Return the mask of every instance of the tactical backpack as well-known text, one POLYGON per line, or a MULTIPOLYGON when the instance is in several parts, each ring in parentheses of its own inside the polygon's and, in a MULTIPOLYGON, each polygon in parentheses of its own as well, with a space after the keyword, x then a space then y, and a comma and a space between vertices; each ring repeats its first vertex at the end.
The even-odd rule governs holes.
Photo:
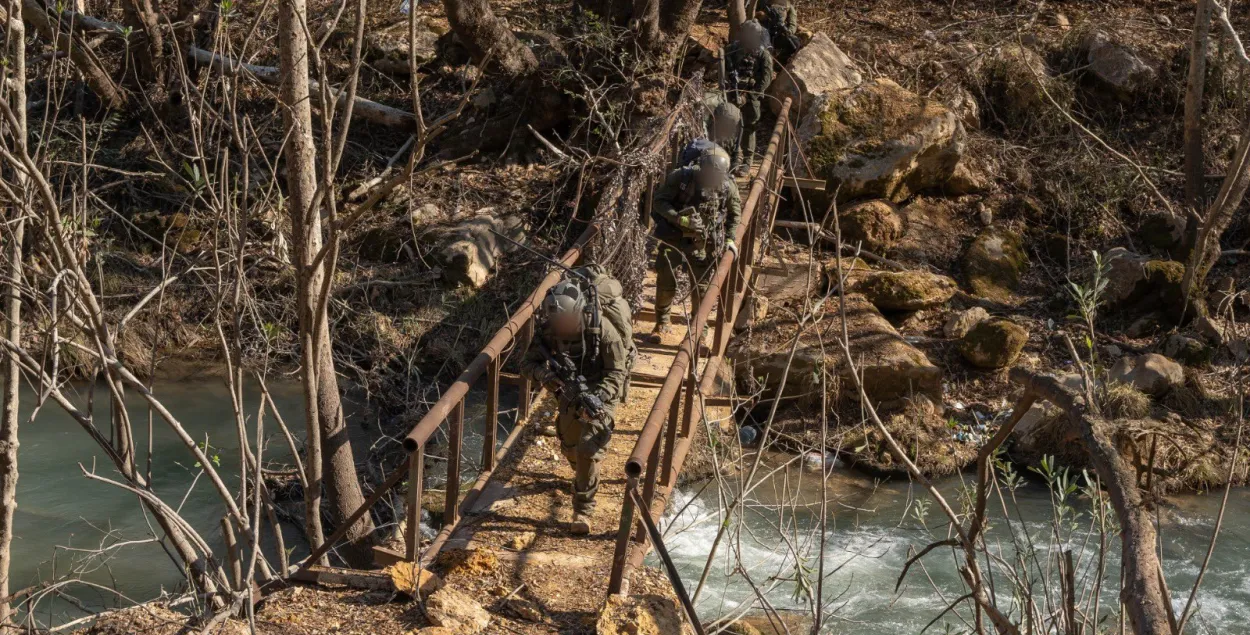
POLYGON ((697 163, 704 154, 719 146, 714 142, 707 138, 696 138, 684 146, 679 153, 678 160, 679 167, 690 167, 697 163))
MULTIPOLYGON (((612 277, 602 265, 592 264, 574 269, 581 279, 595 286, 597 293, 600 313, 615 329, 620 336, 626 349, 628 366, 632 369, 637 356, 637 348, 633 338, 632 317, 632 310, 623 294, 623 288, 619 281, 612 277)), ((628 393, 628 381, 625 389, 628 393)))

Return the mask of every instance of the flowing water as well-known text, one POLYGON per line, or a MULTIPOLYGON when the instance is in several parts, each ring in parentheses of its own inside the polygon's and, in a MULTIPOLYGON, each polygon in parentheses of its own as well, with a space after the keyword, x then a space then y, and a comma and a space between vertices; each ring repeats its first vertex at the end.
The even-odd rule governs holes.
MULTIPOLYGON (((835 468, 823 489, 819 473, 796 468, 779 470, 751 493, 742 539, 723 542, 698 603, 703 618, 733 613, 752 599, 752 590, 740 576, 729 575, 731 548, 757 584, 776 586, 768 597, 780 608, 804 608, 795 595, 796 560, 779 546, 794 542, 807 556, 808 580, 815 576, 821 491, 829 495, 824 554, 826 600, 836 609, 827 631, 863 635, 917 633, 962 592, 949 553, 932 553, 895 594, 894 585, 909 552, 944 536, 938 511, 931 505, 924 517, 930 529, 918 519, 918 502, 927 498, 903 482, 878 483, 862 475, 835 468), (778 528, 784 528, 788 540, 780 540, 778 528)), ((85 478, 79 466, 115 478, 111 464, 78 425, 50 401, 29 422, 35 395, 24 394, 13 590, 46 581, 89 563, 81 578, 119 593, 81 584, 67 588, 89 607, 98 608, 145 600, 184 585, 180 567, 151 539, 154 532, 134 496, 113 486, 85 478), (104 555, 88 555, 105 546, 104 555)), ((1194 633, 1244 633, 1250 617, 1250 489, 1233 491, 1215 556, 1205 578, 1194 633)), ((220 379, 157 384, 156 392, 196 439, 206 441, 230 487, 237 485, 238 447, 229 395, 220 379)), ((157 490, 219 550, 222 505, 172 431, 159 418, 154 422, 152 480, 157 490)), ((1178 607, 1203 558, 1220 501, 1219 495, 1177 497, 1163 512, 1163 558, 1178 607)), ((719 524, 716 485, 676 492, 666 523, 667 543, 690 590, 695 587, 719 524)), ((1034 481, 1020 486, 1008 511, 1016 528, 1025 527, 1041 552, 1055 544, 1051 531, 1052 507, 1047 489, 1034 481)), ((463 480, 474 477, 481 445, 482 397, 476 393, 468 400, 463 480)), ((273 383, 269 387, 280 412, 297 434, 303 423, 299 386, 293 383, 273 383)), ((147 407, 132 393, 126 401, 135 423, 140 465, 146 469, 147 407)), ((84 615, 65 601, 41 601, 36 616, 46 624, 84 615)), ((289 454, 270 417, 266 417, 266 458, 282 464, 289 454)), ((998 543, 1008 544, 1010 533, 1000 504, 990 536, 998 543)), ((107 399, 97 390, 93 406, 98 424, 107 427, 107 399)), ((254 425, 258 391, 250 386, 245 395, 250 425, 254 425)), ((1118 546, 1113 540, 1107 570, 1109 587, 1114 587, 1118 546)), ((307 550, 291 527, 285 537, 296 558, 307 550)), ((946 479, 939 486, 954 501, 961 485, 958 479, 946 479)), ((1066 541, 1079 558, 1083 529, 1066 541)), ((369 434, 358 434, 357 458, 365 456, 369 434)), ((442 462, 429 461, 431 480, 441 480, 442 462)), ((1104 591, 1104 606, 1115 603, 1115 588, 1104 591)), ((87 407, 86 387, 79 387, 79 405, 87 407)), ((1081 522, 1088 524, 1088 509, 1077 504, 1081 522)), ((965 626, 955 618, 949 622, 956 631, 965 626)), ((366 422, 355 421, 351 429, 360 432, 366 422)))
MULTIPOLYGON (((904 482, 877 483, 862 475, 834 467, 827 484, 827 523, 824 538, 825 603, 833 613, 824 632, 863 635, 918 633, 964 592, 949 548, 935 550, 914 568, 897 593, 894 586, 910 554, 945 536, 944 517, 934 504, 918 511, 929 500, 925 492, 904 482)), ((754 585, 761 588, 774 587, 766 596, 779 609, 810 611, 796 579, 806 579, 814 586, 818 567, 821 472, 794 468, 780 470, 751 492, 741 518, 741 540, 723 539, 697 604, 702 620, 743 612, 756 596, 738 570, 748 571, 754 585), (802 573, 794 555, 796 551, 804 555, 802 573)), ((1198 596, 1199 611, 1187 633, 1250 633, 1250 489, 1233 489, 1216 550, 1198 596)), ((1011 546, 1012 532, 1023 539, 1024 529, 1043 564, 1059 544, 1073 551, 1079 573, 1096 569, 1097 532, 1091 532, 1089 506, 1073 497, 1076 528, 1057 541, 1050 522, 1054 515, 1050 492, 1043 482, 1025 481, 1006 502, 992 501, 990 543, 1005 556, 1017 553, 1011 546)), ((1221 493, 1176 497, 1161 511, 1164 566, 1178 613, 1203 560, 1220 506, 1221 493)), ((694 592, 720 525, 717 483, 676 492, 664 525, 667 546, 689 591, 694 592)), ((1109 537, 1106 585, 1101 597, 1103 615, 1115 604, 1118 591, 1119 540, 1109 537)), ((968 632, 968 624, 948 614, 927 632, 968 632)), ((936 484, 953 506, 959 506, 960 479, 951 477, 936 484)), ((1000 602, 1011 604, 1002 568, 995 566, 1000 602)), ((659 565, 653 554, 649 563, 659 565)))

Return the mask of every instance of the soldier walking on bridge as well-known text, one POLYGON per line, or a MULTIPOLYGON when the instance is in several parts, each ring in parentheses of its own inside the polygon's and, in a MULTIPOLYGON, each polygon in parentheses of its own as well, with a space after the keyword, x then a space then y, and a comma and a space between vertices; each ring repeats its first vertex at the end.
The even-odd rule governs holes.
POLYGON ((753 160, 756 149, 756 131, 762 115, 761 105, 763 97, 774 77, 773 63, 768 50, 769 37, 764 27, 755 19, 741 24, 737 40, 729 45, 724 53, 728 77, 727 88, 731 101, 737 105, 741 111, 744 131, 744 162, 749 163, 753 160))
POLYGON ((656 326, 649 339, 653 343, 660 343, 663 335, 671 330, 671 308, 677 292, 677 270, 689 272, 692 314, 699 304, 712 270, 726 248, 737 254, 734 238, 740 221, 741 205, 736 183, 729 176, 730 158, 722 148, 715 147, 701 154, 696 165, 681 167, 669 173, 662 187, 656 192, 652 214, 656 221, 656 236, 660 241, 656 263, 657 280, 655 306, 656 326))
POLYGON ((599 463, 604 457, 613 432, 615 407, 627 396, 629 375, 634 356, 630 310, 621 293, 620 284, 599 266, 574 270, 547 293, 540 310, 540 325, 522 363, 522 374, 551 391, 559 400, 557 432, 563 454, 574 470, 572 534, 583 535, 590 533, 596 493, 599 485, 599 463))

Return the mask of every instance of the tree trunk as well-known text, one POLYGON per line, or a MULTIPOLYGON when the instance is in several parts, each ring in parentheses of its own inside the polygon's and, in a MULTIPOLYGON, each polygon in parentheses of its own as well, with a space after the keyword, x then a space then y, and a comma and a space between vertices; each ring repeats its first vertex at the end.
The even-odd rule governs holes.
MULTIPOLYGON (((1199 212, 1205 208, 1204 138, 1202 120, 1205 84, 1206 64, 1211 18, 1210 0, 1198 0, 1196 4, 1195 24, 1191 44, 1185 101, 1184 138, 1184 165, 1186 205, 1192 211, 1199 212)), ((1183 243, 1186 250, 1192 249, 1197 235, 1200 221, 1194 214, 1188 215, 1183 243)))
POLYGON ((660 15, 659 6, 660 0, 634 0, 632 27, 638 43, 643 50, 655 52, 659 50, 662 39, 662 33, 660 29, 660 15))
MULTIPOLYGON (((1204 288, 1207 275, 1218 259, 1221 251, 1220 241, 1223 233, 1231 223, 1250 185, 1250 130, 1245 130, 1217 197, 1209 207, 1198 231, 1186 267, 1182 283, 1182 290, 1185 298, 1192 302, 1196 299, 1198 291, 1204 288)), ((1250 121, 1249 113, 1246 121, 1250 121)))
MULTIPOLYGON (((323 488, 329 499, 332 518, 343 520, 364 502, 346 430, 333 360, 328 318, 315 319, 319 304, 317 298, 327 274, 323 264, 312 265, 322 246, 320 213, 314 208, 316 191, 316 148, 313 134, 308 73, 308 42, 303 25, 307 12, 305 0, 281 0, 279 7, 279 25, 281 74, 280 97, 283 104, 284 125, 289 135, 285 156, 289 210, 291 215, 298 276, 298 298, 302 379, 306 412, 307 486, 305 493, 305 526, 311 546, 319 546, 325 538, 321 522, 321 497, 323 488)), ((367 563, 368 541, 374 527, 367 514, 346 534, 354 547, 347 556, 354 566, 367 563)))
POLYGON ((494 14, 487 0, 444 0, 445 11, 453 30, 469 51, 474 61, 480 64, 489 54, 497 68, 507 75, 514 76, 525 75, 537 69, 538 61, 532 51, 520 42, 505 22, 494 14))
POLYGON ((746 8, 744 0, 728 0, 729 41, 736 41, 740 27, 747 19, 746 8))
POLYGON ((139 76, 154 86, 164 87, 163 46, 163 36, 160 29, 160 20, 151 0, 124 0, 122 3, 124 23, 134 29, 127 44, 128 54, 139 69, 139 76))
MULTIPOLYGON (((20 384, 20 373, 15 355, 6 354, 0 362, 0 375, 3 379, 3 393, 0 397, 0 597, 7 598, 10 594, 11 549, 18 477, 18 443, 20 384)), ((10 206, 11 232, 2 238, 6 242, 4 291, 5 337, 14 342, 21 342, 21 304, 22 252, 27 206, 10 206)), ((18 106, 15 115, 19 123, 9 131, 15 143, 24 143, 27 135, 27 117, 25 83, 25 32, 20 7, 15 0, 7 7, 6 16, 8 20, 5 57, 10 61, 13 81, 9 83, 10 89, 3 97, 18 106)), ((16 192, 24 192, 27 179, 21 170, 14 170, 11 176, 16 192)), ((9 601, 0 603, 0 629, 11 622, 11 613, 9 601)))
POLYGON ((1138 635, 1170 635, 1172 630, 1165 603, 1165 596, 1161 580, 1162 572, 1156 549, 1157 536, 1150 513, 1143 501, 1137 485, 1136 474, 1125 463, 1108 434, 1106 421, 1090 416, 1083 402, 1053 377, 1015 368, 1009 372, 1012 381, 1063 410, 1071 426, 1082 435, 1092 464, 1108 493, 1121 527, 1123 573, 1124 579, 1121 596, 1134 633, 1138 635))
POLYGON ((680 44, 689 32, 695 21, 701 7, 702 0, 666 0, 661 12, 661 27, 667 41, 680 44))

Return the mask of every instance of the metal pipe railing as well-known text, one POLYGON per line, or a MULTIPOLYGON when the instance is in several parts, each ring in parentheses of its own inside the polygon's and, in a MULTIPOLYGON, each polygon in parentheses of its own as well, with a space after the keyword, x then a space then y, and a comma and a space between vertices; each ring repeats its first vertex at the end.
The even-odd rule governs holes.
POLYGON ((782 167, 781 154, 786 148, 790 99, 786 99, 743 208, 742 220, 734 237, 742 258, 736 258, 730 251, 723 254, 693 316, 687 323, 687 334, 664 380, 625 467, 627 494, 623 505, 608 593, 621 594, 629 572, 640 563, 646 552, 645 534, 640 527, 637 531, 639 538, 631 540, 638 510, 656 519, 662 514, 690 446, 696 407, 702 408, 698 397, 709 390, 724 353, 735 320, 749 286, 749 272, 755 260, 759 210, 763 210, 769 225, 779 197, 778 185, 782 167), (702 376, 697 371, 703 327, 717 306, 721 307, 717 313, 712 350, 702 376), (637 510, 630 492, 638 487, 640 480, 643 488, 642 503, 650 509, 637 510), (684 386, 685 393, 682 416, 677 416, 684 386), (667 431, 662 448, 658 445, 667 420, 667 431), (657 460, 662 467, 657 475, 657 460))

